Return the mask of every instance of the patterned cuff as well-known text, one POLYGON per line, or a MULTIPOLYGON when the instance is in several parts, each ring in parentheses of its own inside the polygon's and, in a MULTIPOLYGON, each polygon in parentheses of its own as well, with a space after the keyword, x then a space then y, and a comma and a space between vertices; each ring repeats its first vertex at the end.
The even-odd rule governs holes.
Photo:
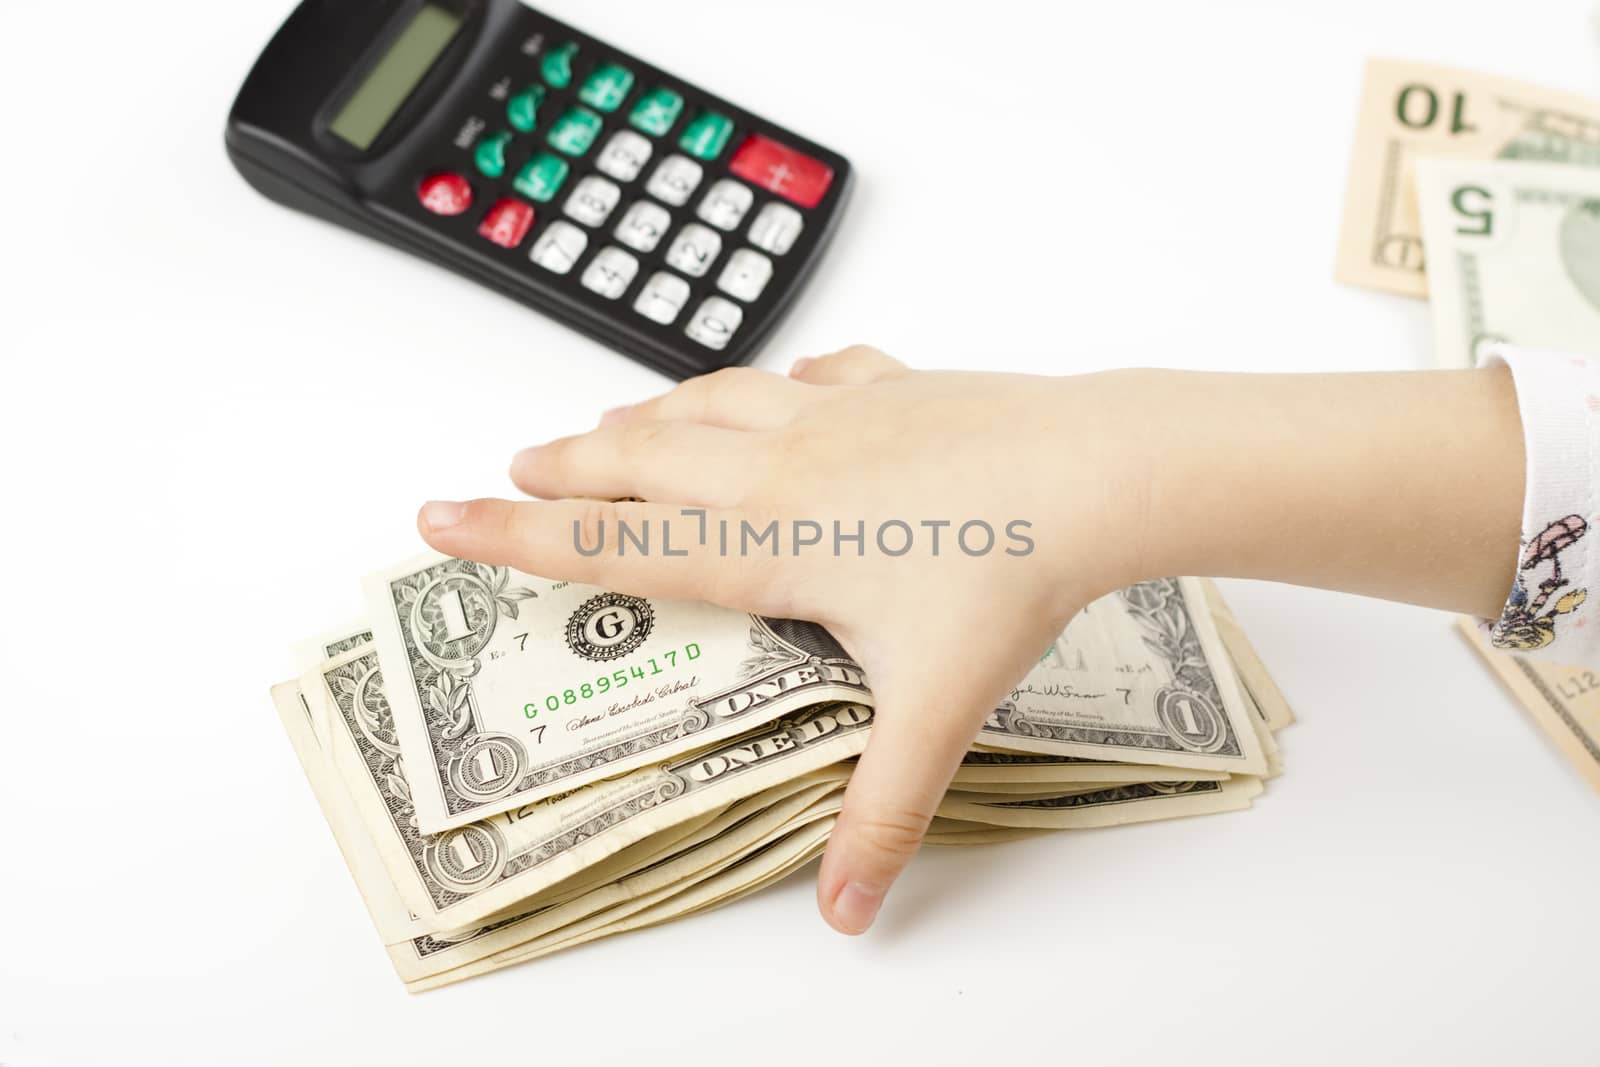
POLYGON ((1499 346, 1487 350, 1485 363, 1508 365, 1513 375, 1526 442, 1527 472, 1521 537, 1513 590, 1499 621, 1484 624, 1493 646, 1572 664, 1600 663, 1600 623, 1590 624, 1596 608, 1584 606, 1600 562, 1590 530, 1600 474, 1600 362, 1562 354, 1499 346))

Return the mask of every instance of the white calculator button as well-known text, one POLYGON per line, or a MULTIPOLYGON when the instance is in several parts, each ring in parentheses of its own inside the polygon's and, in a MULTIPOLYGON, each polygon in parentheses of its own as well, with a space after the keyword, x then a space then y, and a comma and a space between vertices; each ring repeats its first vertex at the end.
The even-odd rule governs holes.
POLYGON ((652 154, 652 145, 643 135, 627 130, 614 133, 596 160, 596 167, 604 173, 623 182, 631 181, 636 178, 652 154))
POLYGON ((673 323, 690 297, 690 285, 678 276, 663 271, 655 273, 643 286, 634 304, 634 309, 644 316, 664 325, 673 323))
POLYGON ((590 175, 578 183, 563 207, 567 215, 588 226, 598 226, 603 224, 616 206, 620 198, 620 190, 617 185, 603 178, 590 175))
POLYGON ((671 244, 666 254, 666 260, 669 265, 692 277, 703 277, 721 252, 721 237, 714 231, 702 225, 690 223, 681 230, 671 244))
POLYGON ((530 252, 530 259, 544 268, 559 274, 568 274, 587 247, 588 237, 586 233, 569 223, 558 220, 551 223, 534 243, 530 252))
POLYGON ((688 323, 685 332, 691 339, 711 349, 720 350, 726 347, 733 334, 742 322, 742 311, 737 305, 722 297, 710 296, 702 302, 688 323))
POLYGON ((750 243, 763 250, 778 255, 784 255, 789 251, 803 230, 803 218, 797 210, 786 205, 773 202, 763 207, 752 224, 749 234, 750 243))
POLYGON ((739 249, 732 254, 718 279, 718 287, 738 299, 749 302, 758 298, 772 276, 773 270, 772 261, 760 253, 745 249, 739 249))
POLYGON ((671 224, 671 216, 666 209, 650 201, 640 200, 631 205, 624 215, 615 232, 618 241, 642 253, 648 253, 654 250, 671 224))
POLYGON ((701 219, 720 229, 730 231, 737 229, 753 203, 754 195, 748 186, 724 178, 714 184, 700 204, 697 213, 701 219))
POLYGON ((686 203, 701 181, 703 171, 699 164, 681 155, 672 155, 663 160, 655 169, 646 187, 650 194, 673 206, 681 206, 686 203))
POLYGON ((609 299, 620 298, 638 272, 638 261, 630 254, 614 247, 607 247, 600 251, 586 269, 581 278, 583 286, 609 299))

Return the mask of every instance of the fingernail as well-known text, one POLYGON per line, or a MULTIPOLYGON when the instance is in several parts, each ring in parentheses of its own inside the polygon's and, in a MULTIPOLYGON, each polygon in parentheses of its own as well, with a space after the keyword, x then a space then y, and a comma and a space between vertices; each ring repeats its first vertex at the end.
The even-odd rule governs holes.
POLYGON ((836 925, 847 933, 858 934, 865 932, 872 924, 882 904, 887 889, 860 882, 849 882, 841 889, 834 902, 833 917, 836 925))
POLYGON ((790 377, 797 377, 810 365, 815 361, 812 357, 802 357, 794 362, 791 368, 790 377))
POLYGON ((466 509, 465 504, 459 502, 433 501, 424 505, 421 512, 422 523, 431 531, 439 531, 455 525, 463 519, 466 509))
POLYGON ((624 405, 607 410, 603 413, 600 420, 600 425, 607 425, 622 420, 634 405, 624 405))

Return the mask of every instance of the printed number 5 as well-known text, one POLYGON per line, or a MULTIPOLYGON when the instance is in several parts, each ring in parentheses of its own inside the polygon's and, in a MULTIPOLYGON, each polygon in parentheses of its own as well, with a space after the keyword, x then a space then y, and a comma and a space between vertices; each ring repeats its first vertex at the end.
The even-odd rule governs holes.
POLYGON ((1455 189, 1451 198, 1451 204, 1459 216, 1466 220, 1475 220, 1476 226, 1458 225, 1455 232, 1460 235, 1481 236, 1491 236, 1493 231, 1493 196, 1488 190, 1478 186, 1462 186, 1455 189))

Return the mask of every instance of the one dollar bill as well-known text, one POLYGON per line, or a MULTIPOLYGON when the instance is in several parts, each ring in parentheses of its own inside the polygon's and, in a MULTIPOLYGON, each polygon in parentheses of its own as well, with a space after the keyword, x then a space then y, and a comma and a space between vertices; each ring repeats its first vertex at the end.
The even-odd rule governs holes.
POLYGON ((1428 295, 1423 233, 1416 202, 1415 165, 1422 158, 1537 161, 1600 168, 1600 103, 1569 94, 1479 73, 1392 59, 1373 59, 1367 65, 1347 187, 1335 277, 1343 283, 1418 297, 1428 295))
POLYGON ((447 830, 744 733, 804 707, 835 700, 870 701, 861 669, 824 629, 809 623, 763 618, 696 602, 647 599, 571 583, 539 579, 504 568, 435 556, 377 574, 367 581, 368 617, 383 667, 382 686, 407 763, 416 817, 424 833, 447 830))
POLYGON ((977 739, 982 746, 994 749, 1252 775, 1267 773, 1267 759, 1250 717, 1252 713, 1210 615, 1204 586, 1193 578, 1175 578, 1140 583, 1093 602, 1071 622, 1050 651, 985 722, 977 739))
POLYGON ((1418 166, 1418 188, 1426 243, 1438 363, 1448 367, 1470 367, 1479 364, 1485 347, 1499 342, 1552 350, 1600 352, 1600 170, 1547 164, 1494 162, 1424 161, 1418 166))

